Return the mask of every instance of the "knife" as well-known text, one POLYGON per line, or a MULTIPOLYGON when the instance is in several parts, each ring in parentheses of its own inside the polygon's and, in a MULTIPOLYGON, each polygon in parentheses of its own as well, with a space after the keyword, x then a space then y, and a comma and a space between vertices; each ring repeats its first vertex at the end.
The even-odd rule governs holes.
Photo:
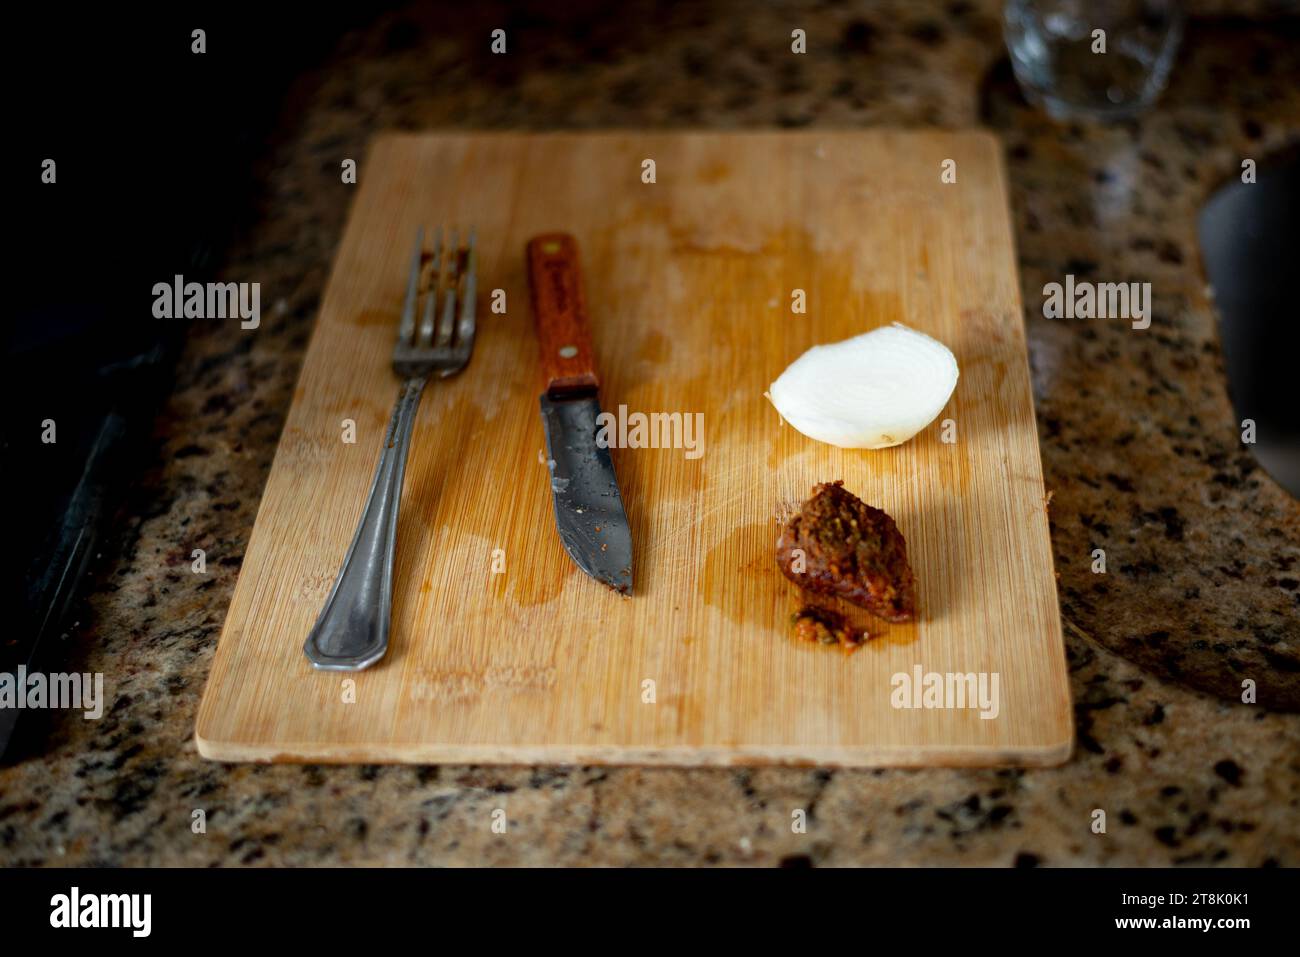
POLYGON ((545 386, 540 399, 557 530, 565 550, 585 573, 626 596, 632 591, 632 545, 631 536, 608 446, 598 440, 600 409, 597 396, 599 385, 589 331, 585 295, 581 281, 577 243, 569 234, 554 233, 537 236, 527 243, 528 274, 545 386))

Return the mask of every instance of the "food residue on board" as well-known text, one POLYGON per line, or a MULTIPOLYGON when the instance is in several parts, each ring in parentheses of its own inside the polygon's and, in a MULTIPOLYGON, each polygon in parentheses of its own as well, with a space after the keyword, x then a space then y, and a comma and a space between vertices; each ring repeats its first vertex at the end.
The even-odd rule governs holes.
POLYGON ((840 614, 829 609, 810 605, 802 608, 790 617, 795 637, 801 641, 824 645, 835 645, 847 653, 851 653, 863 645, 870 635, 863 631, 851 627, 840 614))
POLYGON ((906 555, 906 543, 894 520, 885 512, 866 504, 836 481, 817 485, 808 501, 786 525, 777 544, 777 563, 788 579, 810 592, 843 599, 886 621, 895 623, 913 621, 916 611, 915 580, 906 555))

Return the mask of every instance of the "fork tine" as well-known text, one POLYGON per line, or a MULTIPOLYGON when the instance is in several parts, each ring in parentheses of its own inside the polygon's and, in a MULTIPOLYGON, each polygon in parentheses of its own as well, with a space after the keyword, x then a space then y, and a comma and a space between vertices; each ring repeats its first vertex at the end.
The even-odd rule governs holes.
POLYGON ((437 332, 436 347, 443 348, 450 346, 454 327, 454 319, 456 312, 457 295, 461 277, 460 266, 459 233, 453 228, 448 254, 449 270, 446 296, 443 303, 443 310, 437 332))
POLYGON ((417 228, 416 242, 408 277, 408 282, 399 331, 399 341, 406 344, 412 343, 415 324, 424 235, 424 230, 422 225, 417 228))
POLYGON ((442 243, 443 235, 441 226, 439 226, 436 234, 433 258, 431 265, 432 284, 428 292, 418 334, 414 344, 418 347, 427 347, 432 340, 436 303, 438 298, 441 281, 443 250, 442 243))
POLYGON ((475 321, 476 287, 476 231, 472 226, 469 232, 465 264, 465 285, 460 318, 457 330, 458 347, 464 350, 472 349, 476 330, 475 321))
POLYGON ((393 352, 393 369, 399 375, 411 379, 425 380, 432 375, 445 378, 455 375, 468 364, 474 344, 476 329, 475 317, 477 290, 477 234, 474 228, 467 229, 465 249, 460 247, 460 230, 454 227, 448 235, 440 225, 433 231, 431 256, 426 273, 423 259, 424 227, 419 228, 400 325, 400 336, 393 352))

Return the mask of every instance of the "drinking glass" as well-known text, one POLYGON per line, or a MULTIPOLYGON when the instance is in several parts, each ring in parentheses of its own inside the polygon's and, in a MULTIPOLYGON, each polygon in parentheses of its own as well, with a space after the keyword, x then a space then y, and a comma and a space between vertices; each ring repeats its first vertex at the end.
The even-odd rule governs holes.
POLYGON ((1135 116, 1153 103, 1166 84, 1182 34, 1184 14, 1177 0, 1007 0, 1004 9, 1004 34, 1016 78, 1028 99, 1045 109, 1053 118, 1112 120, 1135 116))

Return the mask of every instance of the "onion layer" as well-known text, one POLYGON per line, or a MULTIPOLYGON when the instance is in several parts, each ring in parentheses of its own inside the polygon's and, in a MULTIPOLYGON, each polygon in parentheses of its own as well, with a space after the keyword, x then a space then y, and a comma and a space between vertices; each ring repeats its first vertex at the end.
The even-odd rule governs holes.
POLYGON ((835 344, 814 346, 788 366, 771 386, 768 396, 784 420, 808 437, 840 447, 875 449, 894 446, 907 441, 936 418, 953 393, 960 373, 953 353, 939 341, 897 322, 835 344))

